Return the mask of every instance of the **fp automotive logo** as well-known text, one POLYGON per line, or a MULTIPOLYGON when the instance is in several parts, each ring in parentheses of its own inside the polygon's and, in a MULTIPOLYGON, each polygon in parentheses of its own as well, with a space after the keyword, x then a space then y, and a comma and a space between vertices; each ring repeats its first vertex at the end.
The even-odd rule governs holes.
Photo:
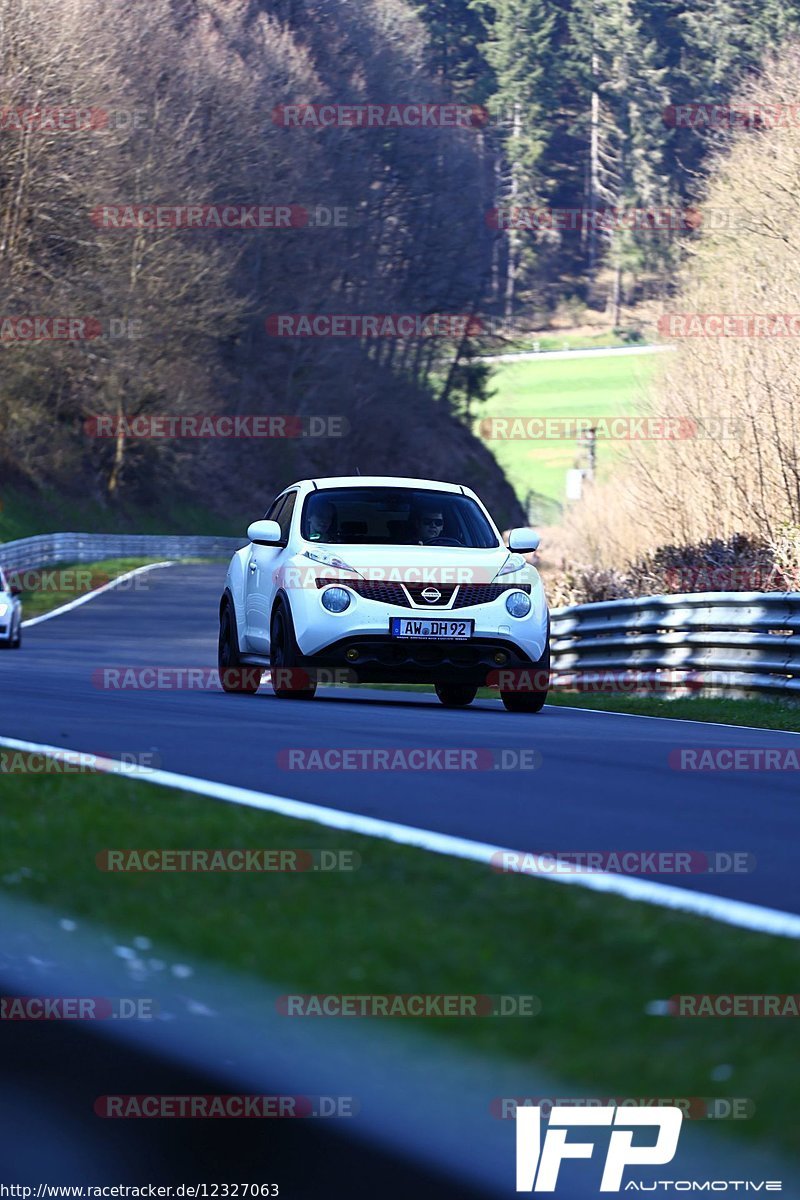
POLYGON ((620 1192, 625 1166, 650 1166, 670 1164, 676 1153, 683 1115, 681 1108, 670 1106, 651 1109, 639 1108, 552 1106, 543 1147, 541 1136, 541 1109, 537 1107, 517 1107, 516 1118, 517 1192, 555 1192, 561 1160, 591 1158, 595 1146, 590 1142, 567 1143, 567 1129, 573 1126, 616 1126, 610 1137, 600 1188, 600 1192, 620 1192), (659 1127, 655 1145, 633 1146, 634 1129, 646 1126, 659 1127))

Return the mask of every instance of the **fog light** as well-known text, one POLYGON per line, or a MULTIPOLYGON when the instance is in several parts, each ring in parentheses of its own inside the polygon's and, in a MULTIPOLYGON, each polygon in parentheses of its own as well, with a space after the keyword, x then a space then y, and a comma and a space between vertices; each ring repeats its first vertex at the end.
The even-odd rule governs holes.
POLYGON ((350 661, 355 661, 358 657, 358 649, 351 647, 346 652, 346 658, 350 661))
POLYGON ((493 656, 493 659, 496 664, 501 665, 505 664, 508 660, 508 654, 504 651, 500 650, 495 652, 493 656))
POLYGON ((346 610, 350 604, 350 596, 349 592, 342 588, 336 587, 329 587, 323 591, 321 598, 322 605, 331 613, 340 613, 346 610))
POLYGON ((511 616, 519 618, 527 616, 531 609, 531 601, 529 596, 525 593, 517 591, 513 591, 506 597, 506 606, 507 610, 511 616))

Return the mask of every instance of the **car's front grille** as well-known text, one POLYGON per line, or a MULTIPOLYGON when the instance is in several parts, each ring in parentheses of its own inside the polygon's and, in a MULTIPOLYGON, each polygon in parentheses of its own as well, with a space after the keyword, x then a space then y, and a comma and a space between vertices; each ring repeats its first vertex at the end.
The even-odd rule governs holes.
POLYGON ((506 591, 517 590, 530 593, 530 585, 489 583, 491 584, 466 584, 460 585, 453 608, 461 608, 486 603, 494 600, 506 591))
POLYGON ((406 608, 412 607, 411 600, 416 606, 436 608, 448 607, 455 590, 456 594, 451 608, 458 609, 490 602, 507 591, 516 590, 530 593, 530 584, 462 584, 457 587, 417 583, 403 585, 395 581, 348 579, 337 580, 316 578, 316 586, 321 588, 335 584, 349 588, 363 598, 406 608), (433 603, 429 603, 421 593, 429 589, 440 591, 440 598, 433 603))
POLYGON ((402 586, 399 582, 380 581, 356 579, 347 579, 337 580, 316 578, 316 582, 318 589, 337 583, 350 589, 363 598, 407 608, 411 606, 402 586))

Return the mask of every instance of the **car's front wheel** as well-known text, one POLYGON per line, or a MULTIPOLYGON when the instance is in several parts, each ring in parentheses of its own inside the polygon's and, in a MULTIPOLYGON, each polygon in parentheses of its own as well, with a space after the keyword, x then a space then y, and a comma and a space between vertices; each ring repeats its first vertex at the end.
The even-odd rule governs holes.
POLYGON ((550 633, 548 620, 547 640, 542 656, 530 671, 530 683, 544 682, 546 686, 529 690, 501 690, 501 697, 503 704, 507 711, 518 713, 539 713, 544 706, 547 698, 550 670, 550 633))
POLYGON ((468 706, 475 699, 477 688, 459 684, 435 684, 435 692, 442 705, 448 708, 460 708, 468 706))
POLYGON ((270 673, 273 690, 277 697, 291 699, 312 699, 316 692, 316 684, 308 672, 298 666, 299 653, 290 614, 283 604, 279 604, 273 615, 270 636, 270 673))
POLYGON ((221 613, 218 649, 218 672, 221 685, 225 692, 231 694, 255 694, 258 690, 263 672, 262 668, 244 665, 241 660, 235 616, 230 602, 226 602, 221 613))
POLYGON ((17 624, 15 637, 11 640, 10 647, 12 649, 20 649, 22 644, 21 628, 22 622, 21 617, 20 617, 17 624))

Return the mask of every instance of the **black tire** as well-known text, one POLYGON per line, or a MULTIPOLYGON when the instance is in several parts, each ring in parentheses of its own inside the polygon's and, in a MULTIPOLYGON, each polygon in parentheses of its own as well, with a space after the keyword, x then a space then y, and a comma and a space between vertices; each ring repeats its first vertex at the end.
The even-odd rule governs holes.
POLYGON ((316 692, 316 684, 309 673, 298 666, 299 654, 290 613, 283 604, 279 604, 273 614, 270 633, 270 667, 272 688, 276 697, 284 699, 313 699, 316 692))
MULTIPOLYGON (((519 691, 501 691, 501 697, 503 704, 507 711, 517 713, 539 713, 546 702, 549 690, 546 686, 543 690, 519 691)), ((531 670, 532 675, 539 673, 546 674, 549 679, 550 667, 550 631, 548 618, 548 627, 547 638, 544 651, 540 659, 531 670)))
POLYGON ((436 684, 435 689, 437 697, 443 706, 447 708, 463 708, 472 703, 477 693, 477 687, 461 684, 436 684))
POLYGON ((19 650, 22 644, 21 625, 21 617, 17 627, 16 636, 10 643, 10 649, 19 650))
POLYGON ((242 694, 253 695, 258 691, 263 671, 261 667, 253 667, 242 664, 235 618, 231 603, 227 600, 223 607, 220 618, 220 630, 218 648, 218 670, 220 682, 224 692, 231 694, 242 694))

